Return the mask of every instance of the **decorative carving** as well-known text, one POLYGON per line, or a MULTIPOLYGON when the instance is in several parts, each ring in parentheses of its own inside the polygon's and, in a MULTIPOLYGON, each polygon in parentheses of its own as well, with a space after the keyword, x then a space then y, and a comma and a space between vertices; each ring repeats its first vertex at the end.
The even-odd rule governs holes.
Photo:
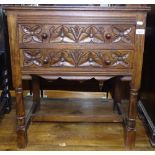
POLYGON ((113 60, 113 66, 116 66, 120 64, 121 65, 125 67, 128 67, 128 59, 127 58, 129 57, 129 53, 116 52, 112 54, 113 60))
POLYGON ((89 67, 98 68, 113 67, 120 68, 118 67, 125 68, 129 68, 130 66, 130 64, 132 53, 131 51, 127 51, 121 50, 122 51, 98 50, 76 50, 78 49, 70 50, 61 49, 63 50, 51 49, 49 49, 45 51, 38 50, 34 49, 35 50, 30 49, 32 50, 23 50, 23 55, 24 59, 23 66, 30 66, 49 67, 69 67, 80 68, 89 67))
POLYGON ((67 25, 57 26, 55 25, 51 27, 50 32, 51 36, 50 38, 50 42, 54 42, 75 43, 103 43, 104 41, 104 28, 103 26, 99 27, 91 25, 88 26, 84 25, 81 26, 77 25, 67 25))
POLYGON ((79 50, 72 50, 74 51, 64 50, 66 51, 52 52, 51 53, 51 66, 62 67, 60 66, 64 67, 62 66, 71 67, 91 67, 89 66, 94 67, 102 67, 102 59, 101 52, 94 52, 79 50))
POLYGON ((62 51, 64 50, 60 51, 52 51, 50 54, 50 61, 51 59, 50 66, 53 67, 76 67, 76 60, 77 62, 76 58, 77 58, 76 54, 73 53, 75 52, 70 51, 70 52, 66 50, 62 51))
POLYGON ((24 54, 23 52, 24 56, 24 66, 30 66, 34 64, 34 65, 38 66, 42 66, 43 65, 41 60, 42 56, 42 52, 41 54, 40 50, 24 50, 24 54))
POLYGON ((23 39, 23 43, 32 42, 30 41, 38 42, 42 42, 42 37, 40 35, 42 31, 42 29, 40 25, 31 26, 23 25, 20 27, 22 28, 23 36, 22 41, 23 39))
POLYGON ((112 30, 115 35, 115 38, 114 36, 113 42, 117 42, 122 41, 126 43, 131 43, 131 39, 129 35, 129 34, 131 31, 132 30, 130 26, 130 28, 123 29, 115 26, 115 27, 112 28, 112 30))
POLYGON ((47 41, 50 43, 100 43, 113 43, 124 42, 129 44, 133 43, 133 41, 134 31, 135 27, 131 25, 81 25, 37 25, 31 24, 29 25, 21 25, 21 30, 22 42, 25 43, 35 42, 38 43, 43 42, 43 39, 48 39, 47 41))

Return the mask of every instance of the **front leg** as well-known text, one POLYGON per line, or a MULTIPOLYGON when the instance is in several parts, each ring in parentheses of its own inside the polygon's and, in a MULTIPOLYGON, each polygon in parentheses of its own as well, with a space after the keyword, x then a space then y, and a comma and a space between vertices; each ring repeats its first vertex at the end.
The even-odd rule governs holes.
POLYGON ((27 130, 25 118, 25 108, 23 98, 23 89, 20 87, 19 87, 15 89, 16 93, 16 112, 17 128, 17 144, 19 148, 23 148, 26 147, 27 143, 27 130))
POLYGON ((132 89, 131 87, 130 92, 129 106, 128 109, 128 116, 126 124, 126 130, 125 141, 127 148, 131 150, 132 149, 135 147, 136 133, 136 124, 137 108, 137 100, 138 90, 136 89, 132 89))

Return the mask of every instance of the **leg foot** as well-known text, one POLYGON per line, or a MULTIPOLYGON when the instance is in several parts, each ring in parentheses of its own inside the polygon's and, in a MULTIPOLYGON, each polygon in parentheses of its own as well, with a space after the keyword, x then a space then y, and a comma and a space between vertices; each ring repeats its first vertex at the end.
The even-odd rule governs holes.
POLYGON ((125 138, 125 144, 127 149, 132 150, 135 148, 136 132, 137 131, 129 128, 126 128, 125 135, 126 133, 125 138))
POLYGON ((132 149, 135 147, 136 133, 136 123, 137 109, 136 111, 137 107, 136 109, 137 105, 137 100, 138 90, 136 89, 131 89, 130 92, 129 109, 128 107, 128 116, 126 124, 125 141, 126 147, 131 150, 132 149))
POLYGON ((27 139, 27 132, 25 128, 18 130, 17 131, 17 144, 19 148, 25 148, 27 144, 28 140, 27 139))

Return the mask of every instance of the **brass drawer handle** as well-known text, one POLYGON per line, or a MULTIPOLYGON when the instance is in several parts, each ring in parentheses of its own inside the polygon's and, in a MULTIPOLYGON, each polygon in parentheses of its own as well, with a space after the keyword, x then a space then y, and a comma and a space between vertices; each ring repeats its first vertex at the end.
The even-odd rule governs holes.
POLYGON ((110 40, 112 36, 111 35, 110 33, 107 33, 105 36, 106 39, 109 40, 110 40))
POLYGON ((47 33, 44 33, 41 35, 42 39, 47 39, 48 35, 47 33))

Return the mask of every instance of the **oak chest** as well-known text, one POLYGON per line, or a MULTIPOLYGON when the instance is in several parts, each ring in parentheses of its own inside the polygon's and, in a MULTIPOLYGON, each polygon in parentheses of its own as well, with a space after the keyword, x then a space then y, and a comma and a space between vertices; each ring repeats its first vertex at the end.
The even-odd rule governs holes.
MULTIPOLYGON (((25 109, 23 99, 22 79, 32 78, 33 82, 33 110, 31 109, 32 114, 35 111, 35 107, 39 105, 39 85, 38 78, 39 76, 47 79, 56 79, 60 77, 65 79, 84 80, 94 78, 101 81, 116 77, 119 81, 121 77, 128 79, 130 82, 130 97, 127 118, 122 118, 125 125, 126 133, 125 139, 126 145, 130 148, 134 147, 136 131, 136 109, 138 90, 140 86, 143 57, 146 19, 146 15, 149 8, 147 7, 128 6, 118 7, 94 7, 84 6, 64 7, 60 6, 54 7, 7 7, 6 9, 8 24, 9 36, 11 52, 12 72, 13 81, 16 92, 17 128, 17 140, 19 147, 26 147, 27 137, 26 131, 27 129, 27 123, 31 115, 28 118, 25 113, 25 109)), ((114 99, 115 104, 119 107, 121 100, 118 96, 116 91, 116 96, 114 99)), ((102 117, 99 119, 96 118, 96 122, 102 122, 102 117)), ((51 118, 52 121, 55 118, 51 118)))

